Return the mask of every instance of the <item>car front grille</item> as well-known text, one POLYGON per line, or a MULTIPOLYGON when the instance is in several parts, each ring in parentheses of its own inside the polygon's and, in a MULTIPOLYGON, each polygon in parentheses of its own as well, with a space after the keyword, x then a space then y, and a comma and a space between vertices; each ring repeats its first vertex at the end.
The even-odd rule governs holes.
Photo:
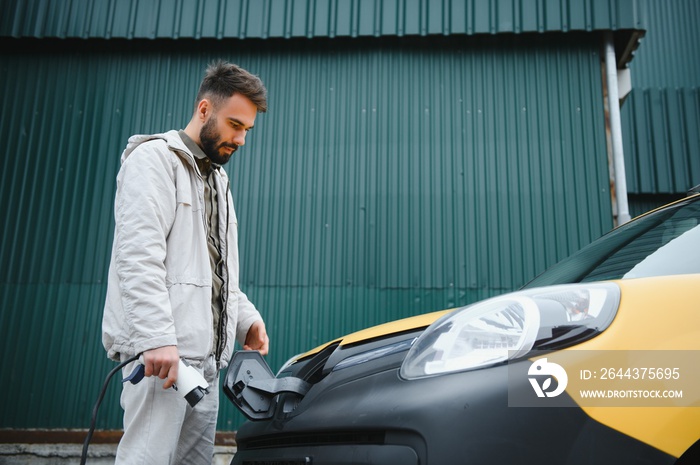
POLYGON ((287 435, 279 435, 255 438, 239 442, 238 447, 241 450, 270 449, 288 447, 331 445, 381 445, 385 443, 385 432, 358 432, 348 431, 346 432, 323 432, 303 433, 287 435))

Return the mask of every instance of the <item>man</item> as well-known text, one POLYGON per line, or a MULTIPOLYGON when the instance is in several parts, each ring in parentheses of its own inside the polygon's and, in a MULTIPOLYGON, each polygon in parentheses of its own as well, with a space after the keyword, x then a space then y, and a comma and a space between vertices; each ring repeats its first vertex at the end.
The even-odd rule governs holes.
MULTIPOLYGON (((140 353, 147 377, 137 384, 124 383, 121 398, 124 415, 124 434, 117 451, 116 464, 211 464, 219 403, 218 372, 228 364, 236 339, 245 348, 267 354, 269 343, 264 323, 258 311, 239 288, 239 266, 237 222, 226 172, 221 167, 245 141, 258 113, 267 110, 266 89, 258 77, 235 65, 219 61, 209 66, 201 83, 192 117, 185 129, 161 134, 131 136, 122 155, 115 200, 115 232, 103 321, 103 344, 111 359, 124 361, 140 353), (210 385, 209 394, 193 407, 172 387, 177 379, 180 358, 201 372, 210 385)), ((124 376, 130 374, 138 361, 124 367, 124 376)))

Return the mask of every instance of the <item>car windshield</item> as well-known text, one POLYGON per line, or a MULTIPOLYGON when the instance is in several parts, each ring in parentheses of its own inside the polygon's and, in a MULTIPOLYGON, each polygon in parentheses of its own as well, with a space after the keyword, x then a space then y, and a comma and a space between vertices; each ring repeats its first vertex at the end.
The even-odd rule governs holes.
POLYGON ((524 286, 526 288, 558 284, 647 277, 696 273, 700 273, 700 196, 696 195, 667 207, 640 217, 613 230, 547 270, 524 286))

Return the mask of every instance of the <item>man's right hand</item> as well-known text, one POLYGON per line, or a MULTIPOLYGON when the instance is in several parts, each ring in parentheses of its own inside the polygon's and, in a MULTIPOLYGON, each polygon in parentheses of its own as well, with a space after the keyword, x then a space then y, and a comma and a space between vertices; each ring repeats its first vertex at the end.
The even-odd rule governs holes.
POLYGON ((163 388, 168 389, 176 382, 178 373, 179 357, 177 346, 165 346, 155 349, 144 351, 142 355, 145 370, 144 371, 145 376, 156 376, 162 379, 166 379, 163 388))

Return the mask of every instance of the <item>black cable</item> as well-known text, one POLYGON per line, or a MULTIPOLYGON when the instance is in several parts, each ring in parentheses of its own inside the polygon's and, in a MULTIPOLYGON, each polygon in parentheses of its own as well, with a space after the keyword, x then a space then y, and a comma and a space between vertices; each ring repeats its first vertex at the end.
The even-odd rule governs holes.
POLYGON ((87 436, 84 442, 83 447, 80 465, 86 465, 88 447, 94 432, 97 414, 99 407, 103 399, 111 379, 115 373, 116 373, 128 364, 138 359, 141 354, 137 354, 123 362, 110 371, 106 378, 101 391, 93 409, 90 428, 87 436))

